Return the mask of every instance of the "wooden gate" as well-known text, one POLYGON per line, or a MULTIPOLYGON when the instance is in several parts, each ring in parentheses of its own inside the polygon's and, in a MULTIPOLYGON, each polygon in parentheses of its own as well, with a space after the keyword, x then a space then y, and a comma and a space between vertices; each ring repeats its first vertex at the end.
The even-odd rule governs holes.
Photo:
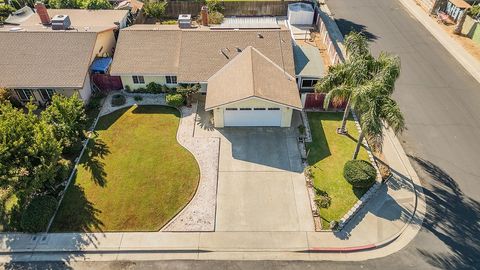
POLYGON ((123 85, 120 76, 111 76, 108 74, 92 74, 92 80, 93 82, 101 91, 106 93, 110 91, 123 89, 123 85))
MULTIPOLYGON (((309 110, 325 111, 324 106, 325 94, 323 93, 307 93, 306 96, 305 100, 304 109, 309 110)), ((331 103, 329 104, 328 111, 341 111, 345 110, 346 102, 344 102, 338 106, 335 106, 331 103)))

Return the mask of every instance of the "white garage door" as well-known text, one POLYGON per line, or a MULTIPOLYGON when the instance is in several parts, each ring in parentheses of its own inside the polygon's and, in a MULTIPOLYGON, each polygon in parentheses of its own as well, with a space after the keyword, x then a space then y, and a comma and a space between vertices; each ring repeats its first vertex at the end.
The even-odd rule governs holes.
POLYGON ((224 109, 224 126, 281 126, 281 110, 275 110, 269 109, 258 110, 242 108, 243 109, 224 109))

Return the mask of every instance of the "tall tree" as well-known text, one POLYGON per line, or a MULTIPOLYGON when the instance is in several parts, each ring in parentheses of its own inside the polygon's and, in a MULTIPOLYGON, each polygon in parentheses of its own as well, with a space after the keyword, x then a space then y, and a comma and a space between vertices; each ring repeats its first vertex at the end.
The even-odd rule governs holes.
POLYGON ((162 21, 164 14, 165 16, 165 11, 167 6, 167 2, 165 1, 153 2, 150 0, 145 3, 144 8, 146 15, 154 18, 158 21, 162 21))
POLYGON ((331 66, 326 74, 315 86, 315 91, 318 92, 326 93, 324 104, 326 110, 332 102, 335 107, 346 102, 346 106, 343 117, 341 126, 336 132, 343 134, 347 133, 346 126, 346 122, 349 115, 352 104, 351 95, 360 88, 364 86, 371 78, 371 71, 374 59, 370 54, 366 37, 360 33, 356 32, 351 32, 345 37, 344 44, 346 49, 347 57, 346 62, 331 66))
POLYGON ((0 104, 0 184, 1 188, 10 188, 17 196, 21 203, 26 203, 36 193, 45 191, 45 187, 52 186, 55 179, 62 150, 60 143, 55 138, 53 127, 33 113, 36 108, 33 104, 27 104, 27 113, 13 107, 9 102, 0 104))
POLYGON ((382 77, 379 76, 371 83, 375 85, 372 91, 370 91, 364 95, 359 96, 359 99, 356 101, 354 109, 359 115, 361 130, 355 150, 353 155, 353 159, 356 159, 365 136, 368 140, 376 153, 381 153, 383 142, 383 125, 386 124, 397 134, 403 131, 405 127, 405 123, 403 115, 398 105, 391 97, 391 90, 383 88, 384 82, 382 82, 382 77))
POLYGON ((75 94, 70 97, 55 94, 52 98, 51 104, 42 113, 42 118, 48 123, 53 126, 56 138, 62 145, 62 146, 68 150, 85 137, 84 136, 83 131, 85 130, 86 118, 83 101, 75 94))

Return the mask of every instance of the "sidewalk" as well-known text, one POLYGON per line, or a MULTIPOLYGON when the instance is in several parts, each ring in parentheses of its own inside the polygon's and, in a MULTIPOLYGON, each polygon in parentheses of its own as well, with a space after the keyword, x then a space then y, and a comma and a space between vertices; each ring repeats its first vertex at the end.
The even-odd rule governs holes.
POLYGON ((1 261, 20 260, 107 260, 134 259, 255 259, 308 260, 362 260, 387 255, 398 250, 409 242, 417 233, 423 217, 425 206, 422 196, 420 184, 411 167, 397 139, 387 132, 385 142, 384 153, 396 176, 386 185, 382 186, 377 193, 353 219, 339 233, 302 231, 282 232, 151 232, 125 233, 55 233, 38 235, 5 233, 0 236, 1 242, 0 250, 4 255, 1 261), (398 248, 387 250, 380 250, 385 246, 389 247, 393 241, 398 248), (361 252, 349 253, 347 252, 365 250, 361 252))
POLYGON ((430 32, 461 65, 480 83, 480 62, 467 51, 464 47, 459 44, 442 29, 440 25, 426 13, 422 7, 418 6, 414 0, 398 0, 406 9, 412 15, 430 32))

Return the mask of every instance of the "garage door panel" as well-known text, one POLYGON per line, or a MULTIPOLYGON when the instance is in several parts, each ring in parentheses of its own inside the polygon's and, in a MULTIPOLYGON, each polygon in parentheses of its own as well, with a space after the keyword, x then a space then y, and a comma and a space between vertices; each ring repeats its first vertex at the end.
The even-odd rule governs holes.
POLYGON ((282 117, 281 110, 224 110, 224 126, 280 126, 282 117))

